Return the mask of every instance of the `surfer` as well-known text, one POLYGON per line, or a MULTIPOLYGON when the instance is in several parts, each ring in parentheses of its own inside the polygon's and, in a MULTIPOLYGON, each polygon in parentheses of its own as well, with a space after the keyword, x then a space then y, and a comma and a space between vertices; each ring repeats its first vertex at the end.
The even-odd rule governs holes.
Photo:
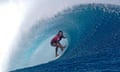
POLYGON ((57 58, 58 54, 57 51, 58 53, 58 48, 61 48, 62 52, 64 50, 65 46, 63 46, 60 42, 61 39, 62 41, 62 38, 67 38, 63 35, 63 31, 59 31, 57 35, 51 40, 51 45, 55 47, 56 47, 55 53, 57 58))

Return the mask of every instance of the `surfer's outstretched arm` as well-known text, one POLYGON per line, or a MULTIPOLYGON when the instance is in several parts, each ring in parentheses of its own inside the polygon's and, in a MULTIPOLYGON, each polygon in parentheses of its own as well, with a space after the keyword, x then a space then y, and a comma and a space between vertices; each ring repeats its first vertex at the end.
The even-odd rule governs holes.
POLYGON ((65 38, 64 34, 62 38, 64 38, 65 40, 66 36, 65 38))
POLYGON ((61 45, 62 44, 58 42, 57 45, 60 49, 61 47, 62 52, 63 51, 65 47, 61 45))

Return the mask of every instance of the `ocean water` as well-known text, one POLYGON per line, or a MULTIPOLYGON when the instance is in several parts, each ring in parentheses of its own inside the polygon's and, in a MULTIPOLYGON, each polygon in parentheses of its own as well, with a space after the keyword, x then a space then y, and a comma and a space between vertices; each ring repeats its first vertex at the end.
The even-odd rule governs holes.
MULTIPOLYGON (((35 39, 34 47, 39 45, 39 43, 43 41, 47 38, 50 37, 59 30, 63 30, 67 37, 69 45, 67 51, 59 58, 55 60, 45 64, 42 64, 31 67, 23 68, 25 69, 20 69, 12 71, 13 72, 120 72, 120 6, 105 4, 85 4, 87 5, 83 5, 75 6, 71 8, 67 9, 62 12, 58 13, 57 15, 52 18, 47 19, 43 21, 38 22, 38 24, 37 24, 31 28, 30 34, 36 35, 39 37, 35 39), (43 28, 40 28, 40 25, 43 25, 43 28), (40 31, 39 33, 39 28, 41 29, 40 31)), ((29 56, 30 57, 35 50, 34 51, 35 47, 30 53, 29 56)))

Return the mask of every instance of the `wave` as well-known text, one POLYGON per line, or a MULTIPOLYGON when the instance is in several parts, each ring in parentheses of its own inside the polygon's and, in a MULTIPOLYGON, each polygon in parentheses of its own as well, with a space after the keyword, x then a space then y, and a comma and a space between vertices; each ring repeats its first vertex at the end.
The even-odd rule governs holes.
MULTIPOLYGON (((75 71, 81 71, 85 72, 90 70, 91 71, 99 71, 110 70, 111 68, 114 70, 119 70, 118 67, 118 65, 116 65, 116 62, 120 62, 120 57, 119 59, 120 53, 120 8, 119 6, 103 4, 89 4, 87 5, 81 5, 70 8, 61 12, 54 17, 41 22, 40 22, 31 28, 29 33, 28 34, 29 37, 26 37, 31 43, 29 44, 28 45, 29 50, 26 49, 26 51, 30 53, 27 55, 26 60, 27 62, 35 51, 37 49, 41 42, 45 41, 48 38, 55 34, 57 31, 62 30, 64 31, 67 37, 69 45, 67 51, 58 59, 52 62, 38 66, 25 69, 26 70, 29 71, 35 71, 39 70, 44 72, 46 71, 48 72, 53 71, 57 71, 61 70, 77 72, 75 71), (60 68, 60 65, 64 67, 64 69, 60 68), (72 66, 70 70, 68 70, 69 66, 72 66), (78 66, 78 70, 76 69, 78 66), (32 44, 33 46, 29 45, 32 44), (56 66, 56 70, 55 68, 56 66)), ((19 71, 24 71, 24 69, 22 70, 19 71)), ((26 41, 24 40, 23 40, 24 42, 26 41)), ((24 61, 25 61, 25 60, 21 60, 24 61)))

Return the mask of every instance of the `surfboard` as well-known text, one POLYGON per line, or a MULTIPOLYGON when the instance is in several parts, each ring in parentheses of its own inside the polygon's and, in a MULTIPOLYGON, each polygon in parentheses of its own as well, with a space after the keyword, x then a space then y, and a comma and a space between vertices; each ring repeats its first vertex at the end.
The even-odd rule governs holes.
POLYGON ((59 56, 55 57, 55 59, 57 59, 61 57, 66 51, 68 47, 68 40, 67 39, 63 39, 59 42, 64 46, 65 46, 64 50, 62 52, 60 48, 59 47, 58 52, 59 56))

